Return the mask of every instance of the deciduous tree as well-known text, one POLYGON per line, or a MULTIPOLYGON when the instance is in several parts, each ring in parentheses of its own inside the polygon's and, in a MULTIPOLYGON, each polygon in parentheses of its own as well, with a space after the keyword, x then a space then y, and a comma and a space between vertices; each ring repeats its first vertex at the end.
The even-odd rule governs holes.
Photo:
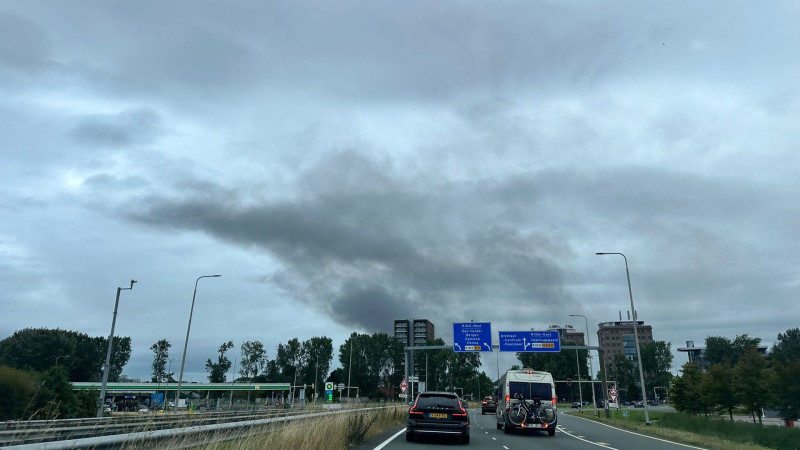
POLYGON ((241 367, 240 372, 243 377, 250 379, 258 375, 264 368, 268 360, 266 351, 262 343, 256 340, 257 341, 247 341, 242 344, 240 348, 241 352, 241 367))
POLYGON ((222 344, 221 345, 218 350, 218 356, 216 364, 209 359, 208 359, 205 366, 207 371, 209 372, 208 378, 210 383, 222 383, 226 382, 226 374, 233 363, 226 357, 226 352, 235 346, 231 340, 222 344))
POLYGON ((169 357, 169 349, 171 348, 171 344, 166 339, 162 339, 154 343, 150 348, 154 355, 154 360, 152 365, 153 375, 150 382, 159 383, 167 381, 172 374, 166 374, 167 363, 166 363, 169 357))
POLYGON ((739 359, 737 365, 733 368, 734 376, 734 386, 736 393, 736 398, 739 403, 745 406, 756 414, 760 424, 762 421, 762 409, 768 406, 771 402, 773 392, 771 388, 774 384, 773 378, 774 374, 768 369, 766 359, 758 353, 756 349, 751 349, 743 354, 739 359))

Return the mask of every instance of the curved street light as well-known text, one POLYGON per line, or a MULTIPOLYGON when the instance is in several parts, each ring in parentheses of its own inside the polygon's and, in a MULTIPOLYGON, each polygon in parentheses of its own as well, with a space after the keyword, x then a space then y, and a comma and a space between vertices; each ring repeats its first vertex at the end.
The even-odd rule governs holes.
POLYGON ((129 288, 124 288, 118 287, 117 290, 110 334, 108 341, 107 353, 104 368, 100 395, 97 401, 97 416, 98 418, 102 417, 103 413, 108 377, 110 366, 110 361, 115 325, 118 310, 118 306, 121 290, 132 290, 133 286, 136 282, 136 280, 131 279, 129 288))
MULTIPOLYGON (((587 355, 589 356, 590 370, 590 377, 592 385, 592 400, 595 407, 595 415, 598 416, 596 397, 594 386, 594 375, 592 362, 592 358, 589 352, 592 350, 587 350, 587 355)), ((591 347, 589 333, 588 320, 585 315, 575 314, 570 314, 569 317, 583 317, 585 321, 586 325, 586 342, 587 346, 591 347)))
POLYGON ((184 371, 185 361, 191 324, 197 289, 198 282, 202 278, 221 277, 221 275, 217 274, 215 275, 207 275, 198 277, 196 281, 193 295, 188 324, 180 371, 175 399, 175 412, 177 413, 178 409, 181 387, 182 379, 184 371))
POLYGON ((643 372, 642 361, 638 336, 637 325, 637 316, 633 301, 629 270, 626 256, 622 253, 616 252, 597 252, 596 255, 619 255, 623 257, 625 262, 627 280, 628 284, 631 307, 631 311, 633 319, 633 325, 635 344, 637 355, 642 397, 645 411, 645 419, 646 425, 650 425, 645 383, 643 372))

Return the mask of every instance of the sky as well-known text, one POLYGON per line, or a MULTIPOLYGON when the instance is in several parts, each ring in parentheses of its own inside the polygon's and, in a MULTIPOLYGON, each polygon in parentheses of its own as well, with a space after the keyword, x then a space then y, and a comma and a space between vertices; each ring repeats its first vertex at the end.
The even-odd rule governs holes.
MULTIPOLYGON (((653 328, 654 339, 670 342, 673 349, 714 336, 750 335, 772 346, 778 333, 799 326, 800 132, 800 35, 798 2, 703 1, 643 2, 409 0, 405 1, 71 1, 1 0, 0 13, 0 340, 23 328, 59 328, 108 337, 117 287, 135 287, 121 292, 115 335, 132 337, 132 355, 124 374, 149 380, 153 355, 149 347, 161 338, 171 341, 172 371, 178 371, 197 276, 222 274, 198 280, 184 379, 206 381, 205 362, 224 341, 241 342, 259 339, 273 359, 277 345, 293 338, 331 337, 336 352, 350 333, 392 332, 393 319, 426 318, 436 325, 436 335, 452 343, 452 322, 491 322, 493 332, 571 324, 582 332, 586 315, 594 344, 598 323, 623 319, 631 308, 623 257, 595 252, 625 253, 638 317, 653 328)), ((515 362, 513 353, 482 355, 489 376, 515 362)), ((674 352, 677 369, 688 359, 674 352)))

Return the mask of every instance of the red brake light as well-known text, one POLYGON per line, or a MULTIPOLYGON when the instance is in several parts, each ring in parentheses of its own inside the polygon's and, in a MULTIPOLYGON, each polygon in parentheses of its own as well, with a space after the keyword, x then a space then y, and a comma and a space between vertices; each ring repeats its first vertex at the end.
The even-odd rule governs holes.
POLYGON ((421 415, 424 413, 415 410, 419 397, 417 397, 417 398, 414 403, 414 404, 409 411, 409 415, 421 415))
POLYGON ((467 414, 466 411, 460 403, 459 405, 460 413, 453 413, 453 416, 456 417, 466 417, 467 414))
POLYGON ((554 397, 553 396, 552 401, 553 406, 556 406, 557 404, 557 399, 558 398, 554 397))

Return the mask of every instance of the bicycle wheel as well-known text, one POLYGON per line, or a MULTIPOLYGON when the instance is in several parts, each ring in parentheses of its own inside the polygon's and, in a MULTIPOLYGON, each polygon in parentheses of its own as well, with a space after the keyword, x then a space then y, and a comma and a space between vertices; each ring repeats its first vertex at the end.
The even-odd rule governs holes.
POLYGON ((510 422, 516 426, 521 425, 525 420, 527 415, 527 411, 523 408, 518 405, 511 408, 508 413, 508 418, 510 422))
POLYGON ((539 418, 540 422, 544 423, 551 424, 555 423, 556 419, 556 411, 552 408, 548 408, 542 405, 540 405, 537 411, 537 414, 539 418))

